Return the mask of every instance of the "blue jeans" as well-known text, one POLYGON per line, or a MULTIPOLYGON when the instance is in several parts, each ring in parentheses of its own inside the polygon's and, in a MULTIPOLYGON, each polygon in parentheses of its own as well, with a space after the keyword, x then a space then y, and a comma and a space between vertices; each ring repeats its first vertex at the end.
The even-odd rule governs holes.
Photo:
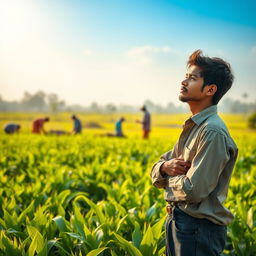
POLYGON ((166 222, 166 256, 220 256, 224 249, 226 240, 227 232, 227 227, 225 226, 217 225, 206 219, 201 219, 195 218, 185 213, 177 207, 174 207, 172 215, 168 215, 166 222))

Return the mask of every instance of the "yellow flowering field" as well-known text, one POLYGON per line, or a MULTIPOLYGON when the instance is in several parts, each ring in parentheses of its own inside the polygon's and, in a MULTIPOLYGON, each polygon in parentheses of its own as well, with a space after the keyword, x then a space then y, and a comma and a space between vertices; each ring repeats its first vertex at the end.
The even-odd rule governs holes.
MULTIPOLYGON (((46 116, 42 113, 0 113, 0 127, 9 122, 19 122, 22 127, 19 134, 7 135, 0 131, 0 255, 36 255, 119 256, 127 255, 136 256, 149 256, 164 255, 164 237, 165 205, 162 191, 151 186, 150 173, 152 165, 161 155, 172 147, 179 136, 183 122, 188 114, 152 114, 153 127, 149 140, 142 140, 141 135, 141 126, 134 121, 141 118, 141 114, 123 114, 126 119, 122 127, 127 137, 122 139, 103 136, 106 132, 114 132, 114 123, 122 114, 105 115, 101 114, 77 114, 82 121, 84 127, 82 135, 31 135, 31 123, 34 118, 46 116)), ((256 132, 247 128, 246 116, 222 114, 239 148, 239 155, 231 182, 226 206, 235 214, 235 220, 228 228, 228 239, 224 255, 252 256, 256 254, 256 149, 256 132)), ((44 126, 46 130, 55 129, 71 131, 73 126, 68 112, 49 116, 52 120, 44 126)))

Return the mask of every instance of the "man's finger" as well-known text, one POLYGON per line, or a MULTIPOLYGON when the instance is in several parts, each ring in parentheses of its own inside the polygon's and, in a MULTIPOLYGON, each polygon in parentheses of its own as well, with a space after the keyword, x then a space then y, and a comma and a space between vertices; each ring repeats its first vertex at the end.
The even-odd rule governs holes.
POLYGON ((185 166, 190 167, 191 165, 192 164, 188 161, 181 160, 177 160, 176 163, 182 166, 185 166))
POLYGON ((178 160, 177 162, 176 160, 176 164, 180 166, 185 166, 190 167, 191 163, 190 165, 190 162, 178 160))
POLYGON ((188 171, 175 170, 171 172, 173 173, 170 175, 174 176, 187 174, 185 173, 188 171))
POLYGON ((176 170, 179 171, 186 172, 187 171, 187 167, 180 165, 176 165, 174 168, 175 172, 176 170))

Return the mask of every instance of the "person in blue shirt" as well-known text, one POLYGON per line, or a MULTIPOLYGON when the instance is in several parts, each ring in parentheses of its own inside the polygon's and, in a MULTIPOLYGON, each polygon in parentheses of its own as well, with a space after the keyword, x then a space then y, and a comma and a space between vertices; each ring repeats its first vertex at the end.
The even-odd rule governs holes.
POLYGON ((73 129, 72 133, 70 134, 78 134, 82 132, 82 124, 80 119, 78 119, 76 115, 72 115, 71 117, 73 121, 74 126, 73 129))
POLYGON ((116 136, 121 137, 125 137, 124 133, 123 135, 122 127, 122 123, 126 120, 124 119, 126 118, 122 117, 116 122, 115 126, 116 136))
POLYGON ((19 124, 11 123, 7 124, 6 124, 4 128, 4 132, 7 134, 11 134, 18 133, 21 127, 19 124))

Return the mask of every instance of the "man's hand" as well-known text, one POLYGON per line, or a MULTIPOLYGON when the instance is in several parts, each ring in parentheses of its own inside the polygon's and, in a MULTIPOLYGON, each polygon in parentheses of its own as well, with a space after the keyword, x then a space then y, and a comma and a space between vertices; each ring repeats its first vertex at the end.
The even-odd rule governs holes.
POLYGON ((184 159, 176 158, 169 160, 165 162, 164 163, 161 167, 160 170, 161 174, 165 175, 166 174, 169 176, 185 175, 189 169, 191 165, 191 163, 187 161, 184 161, 184 159))

